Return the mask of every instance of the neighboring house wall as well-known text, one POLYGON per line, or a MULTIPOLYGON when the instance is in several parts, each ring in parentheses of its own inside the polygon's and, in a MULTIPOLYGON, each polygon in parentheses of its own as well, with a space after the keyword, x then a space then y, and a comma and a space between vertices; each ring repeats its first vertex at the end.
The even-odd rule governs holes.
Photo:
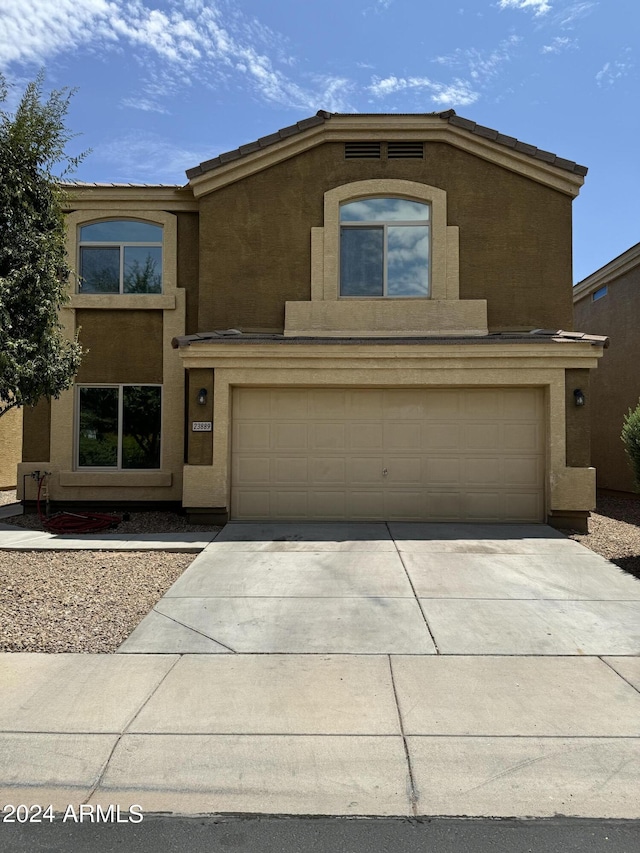
POLYGON ((587 332, 605 335, 610 338, 610 345, 591 381, 590 399, 592 459, 597 471, 597 486, 602 488, 625 492, 634 492, 633 477, 620 435, 624 415, 639 403, 640 393, 640 243, 576 286, 574 316, 576 327, 587 332), (606 294, 594 300, 593 296, 603 287, 607 288, 606 294))
POLYGON ((393 178, 418 182, 447 191, 448 225, 460 227, 460 300, 487 299, 489 331, 541 328, 572 328, 571 281, 571 197, 468 153, 441 143, 426 143, 424 160, 345 160, 343 143, 326 143, 212 192, 200 199, 200 301, 199 330, 238 328, 244 331, 283 331, 285 302, 310 300, 311 227, 323 227, 323 196, 328 190, 357 181, 393 178))
POLYGON ((15 408, 0 417, 0 490, 15 488, 17 481, 17 467, 21 459, 23 410, 15 408))

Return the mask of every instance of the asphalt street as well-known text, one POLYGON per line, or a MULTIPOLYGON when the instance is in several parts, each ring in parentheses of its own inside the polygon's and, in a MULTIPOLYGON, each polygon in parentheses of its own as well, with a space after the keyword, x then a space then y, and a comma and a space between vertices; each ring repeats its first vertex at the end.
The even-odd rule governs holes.
POLYGON ((293 818, 264 816, 214 817, 175 817, 152 815, 137 824, 89 824, 63 823, 60 818, 49 824, 3 824, 0 828, 0 850, 4 853, 161 853, 432 853, 582 853, 636 853, 640 848, 640 821, 558 818, 534 820, 465 819, 349 818, 293 818))

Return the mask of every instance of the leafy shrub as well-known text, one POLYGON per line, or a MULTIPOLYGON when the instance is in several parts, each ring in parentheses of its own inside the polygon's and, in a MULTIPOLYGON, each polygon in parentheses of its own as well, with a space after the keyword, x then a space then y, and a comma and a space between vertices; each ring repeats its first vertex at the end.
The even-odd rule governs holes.
POLYGON ((621 436, 633 472, 636 491, 640 491, 640 399, 635 409, 629 409, 628 413, 623 420, 623 426, 621 436))

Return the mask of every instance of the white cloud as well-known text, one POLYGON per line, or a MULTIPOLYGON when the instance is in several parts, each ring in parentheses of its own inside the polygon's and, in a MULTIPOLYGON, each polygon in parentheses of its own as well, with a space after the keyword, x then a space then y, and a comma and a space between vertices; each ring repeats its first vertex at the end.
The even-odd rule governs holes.
POLYGON ((519 36, 513 35, 499 43, 497 47, 489 51, 482 51, 475 48, 463 49, 459 48, 451 54, 436 57, 433 62, 453 68, 464 70, 472 79, 485 83, 498 75, 503 64, 510 61, 522 40, 519 36))
POLYGON ((468 82, 461 80, 456 80, 452 83, 448 84, 439 83, 434 85, 434 92, 431 99, 437 104, 441 106, 465 106, 476 102, 480 96, 478 92, 473 90, 468 82))
POLYGON ((352 81, 347 78, 328 75, 314 78, 317 94, 316 106, 331 112, 347 112, 353 109, 349 100, 349 95, 354 91, 354 85, 352 81))
POLYGON ((209 145, 200 149, 191 149, 176 145, 154 134, 138 131, 119 138, 115 141, 95 146, 92 153, 92 159, 102 161, 112 167, 111 178, 114 182, 143 181, 148 178, 154 183, 186 183, 185 171, 201 162, 214 156, 216 152, 209 145))
POLYGON ((572 4, 567 8, 560 11, 555 18, 555 22, 562 27, 571 27, 574 21, 589 14, 599 3, 590 1, 588 2, 577 2, 572 4))
POLYGON ((387 10, 392 4, 395 0, 374 0, 374 4, 371 6, 365 8, 362 13, 363 15, 367 15, 370 13, 381 14, 387 10))
POLYGON ((478 100, 482 91, 485 90, 499 78, 503 71, 503 66, 510 61, 518 49, 522 40, 519 36, 513 35, 499 43, 497 47, 489 51, 473 48, 456 50, 451 54, 437 57, 432 61, 458 72, 458 76, 450 85, 438 84, 439 90, 433 100, 437 103, 456 103, 462 106, 472 103, 478 100))
POLYGON ((631 48, 626 48, 624 52, 624 58, 613 61, 606 62, 602 68, 595 76, 597 84, 601 88, 613 86, 618 80, 626 76, 634 66, 631 56, 631 48))
POLYGON ((385 78, 374 77, 368 90, 377 98, 387 97, 401 91, 411 91, 429 94, 431 101, 438 106, 465 106, 476 102, 480 97, 482 92, 501 74, 503 66, 511 60, 522 40, 519 36, 513 35, 499 43, 497 47, 489 51, 482 51, 474 48, 466 49, 459 48, 451 54, 436 57, 433 62, 446 67, 457 73, 454 79, 448 82, 436 81, 428 77, 408 77, 392 75, 385 78))
POLYGON ((44 60, 60 52, 74 49, 91 41, 106 23, 116 7, 110 0, 84 0, 80 4, 75 0, 4 0, 0 33, 0 65, 6 67, 14 61, 42 64, 44 60))
POLYGON ((467 81, 456 79, 451 83, 447 84, 431 80, 425 77, 401 77, 391 76, 386 78, 374 78, 369 90, 373 95, 379 98, 387 97, 402 91, 412 90, 419 93, 429 93, 432 102, 440 106, 450 106, 454 105, 463 106, 473 103, 478 99, 479 95, 467 81))
MULTIPOLYGON (((399 78, 392 76, 387 78, 382 79, 374 77, 372 83, 369 88, 372 93, 378 97, 383 97, 408 88, 411 86, 410 81, 404 78, 399 78)), ((429 85, 430 81, 425 79, 413 78, 413 87, 429 85)))
POLYGON ((501 9, 512 8, 525 10, 530 9, 534 12, 535 16, 539 16, 548 13, 552 7, 547 0, 499 0, 499 6, 501 9))
POLYGON ((140 94, 133 93, 126 105, 146 103, 148 109, 164 109, 157 99, 171 95, 194 82, 209 86, 247 84, 259 99, 289 107, 315 111, 323 102, 346 109, 345 94, 349 87, 343 78, 318 77, 315 85, 305 85, 294 80, 278 66, 290 67, 295 61, 282 50, 283 40, 255 19, 244 17, 239 10, 215 0, 168 0, 165 10, 150 7, 142 0, 45 0, 3 0, 3 27, 0 31, 0 67, 6 68, 15 63, 43 64, 60 53, 83 49, 99 51, 116 47, 134 47, 136 57, 148 76, 140 94), (159 76, 163 81, 159 91, 155 81, 159 76))
POLYGON ((545 45, 541 48, 541 53, 546 54, 555 53, 553 54, 561 53, 562 51, 576 46, 575 42, 568 37, 554 37, 549 44, 545 45))
POLYGON ((146 112, 153 112, 163 114, 168 114, 168 110, 156 102, 145 98, 125 98, 120 102, 122 106, 129 108, 136 109, 146 112))

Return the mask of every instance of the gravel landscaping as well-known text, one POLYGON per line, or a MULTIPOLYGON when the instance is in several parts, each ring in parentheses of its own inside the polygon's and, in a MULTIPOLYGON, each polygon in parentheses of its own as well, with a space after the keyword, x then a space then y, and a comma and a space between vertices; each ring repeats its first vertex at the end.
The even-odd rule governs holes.
MULTIPOLYGON (((124 520, 115 528, 105 532, 114 532, 127 534, 144 533, 189 533, 217 531, 222 528, 210 525, 189 524, 186 515, 181 515, 175 512, 152 512, 127 512, 128 519, 124 520)), ((29 512, 30 513, 0 519, 0 523, 12 524, 27 529, 41 531, 45 530, 37 513, 29 512)), ((13 501, 15 501, 15 492, 0 492, 0 506, 10 502, 2 498, 8 494, 13 494, 13 501)), ((123 515, 122 512, 112 511, 117 515, 123 515)))
MULTIPOLYGON (((0 551, 0 652, 66 652, 113 653, 192 561, 196 555, 161 552, 130 552, 126 553, 75 551, 32 552, 0 551)), ((570 537, 613 562, 626 571, 640 578, 640 500, 601 497, 591 518, 589 535, 570 533, 570 537)), ((132 513, 130 520, 119 525, 118 531, 125 533, 200 532, 220 529, 211 526, 187 525, 185 517, 172 513, 132 513)), ((31 529, 42 529, 38 515, 24 515, 0 520, 31 529)))
POLYGON ((0 652, 78 652, 97 653, 114 652, 197 555, 160 552, 130 552, 126 553, 75 551, 23 552, 5 551, 0 553, 0 652))
POLYGON ((569 533, 571 538, 614 563, 622 569, 640 579, 640 499, 625 499, 599 495, 597 509, 593 512, 589 521, 589 534, 569 533))

